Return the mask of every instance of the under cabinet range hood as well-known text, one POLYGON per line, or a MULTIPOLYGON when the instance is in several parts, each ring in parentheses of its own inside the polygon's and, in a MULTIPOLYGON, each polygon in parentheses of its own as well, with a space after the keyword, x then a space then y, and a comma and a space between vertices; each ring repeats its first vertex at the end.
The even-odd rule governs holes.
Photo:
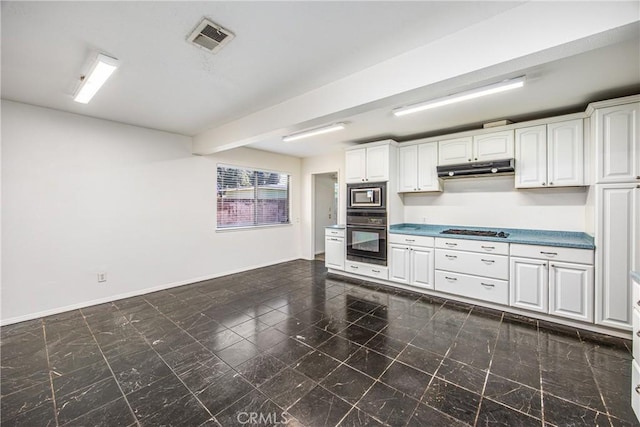
POLYGON ((513 174, 515 171, 514 167, 515 161, 514 159, 505 159, 503 160, 487 161, 458 164, 439 166, 437 166, 437 173, 438 177, 443 179, 460 178, 481 176, 502 175, 513 174))

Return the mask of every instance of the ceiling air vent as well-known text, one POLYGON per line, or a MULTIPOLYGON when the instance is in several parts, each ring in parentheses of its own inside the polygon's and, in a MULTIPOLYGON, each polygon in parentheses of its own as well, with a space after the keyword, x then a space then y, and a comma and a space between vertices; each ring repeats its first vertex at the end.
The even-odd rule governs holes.
POLYGON ((234 34, 220 26, 206 19, 204 19, 189 36, 188 41, 214 54, 235 37, 234 34))

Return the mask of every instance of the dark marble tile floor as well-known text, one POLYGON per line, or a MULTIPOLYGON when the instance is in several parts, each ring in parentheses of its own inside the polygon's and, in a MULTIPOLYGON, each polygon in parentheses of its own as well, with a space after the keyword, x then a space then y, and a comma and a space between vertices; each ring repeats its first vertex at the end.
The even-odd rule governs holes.
POLYGON ((268 425, 315 426, 626 426, 639 425, 630 407, 630 341, 570 329, 477 307, 328 275, 322 262, 299 260, 8 326, 1 328, 1 426, 264 426, 268 425))

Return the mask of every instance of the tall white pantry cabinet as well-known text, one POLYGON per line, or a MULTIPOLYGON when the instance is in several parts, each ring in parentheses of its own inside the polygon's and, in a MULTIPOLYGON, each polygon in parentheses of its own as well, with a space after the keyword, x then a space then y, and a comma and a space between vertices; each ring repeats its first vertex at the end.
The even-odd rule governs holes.
POLYGON ((595 194, 596 295, 595 318, 596 324, 627 330, 632 330, 632 310, 631 306, 632 290, 629 274, 631 270, 640 270, 640 96, 635 96, 616 100, 599 102, 591 105, 591 124, 595 147, 595 173, 593 179, 595 194))

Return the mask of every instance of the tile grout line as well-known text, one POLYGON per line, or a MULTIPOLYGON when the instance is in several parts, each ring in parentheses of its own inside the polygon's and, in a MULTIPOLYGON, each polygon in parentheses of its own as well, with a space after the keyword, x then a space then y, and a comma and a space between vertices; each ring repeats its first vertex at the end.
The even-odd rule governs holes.
POLYGON ((543 384, 542 371, 541 350, 541 346, 540 339, 541 341, 539 323, 536 319, 536 336, 537 340, 538 360, 539 371, 540 393, 541 415, 542 426, 546 425, 545 424, 545 418, 544 397, 544 389, 543 384))
POLYGON ((51 390, 51 394, 54 412, 54 420, 57 427, 59 425, 58 420, 58 414, 57 405, 53 383, 53 381, 51 365, 49 354, 46 331, 45 323, 44 318, 40 318, 42 330, 43 330, 43 338, 45 346, 45 351, 47 360, 47 364, 49 372, 49 381, 51 390))
MULTIPOLYGON (((152 345, 148 344, 147 340, 139 331, 134 324, 130 323, 136 331, 147 343, 151 349, 162 361, 166 365, 170 371, 180 382, 196 400, 202 407, 210 416, 210 419, 217 421, 215 417, 211 412, 203 403, 194 392, 190 389, 173 369, 166 361, 156 350, 152 345)), ((189 333, 183 329, 178 325, 170 319, 163 313, 145 299, 143 298, 145 302, 155 309, 159 313, 170 321, 175 325, 181 330, 186 333, 189 333)), ((198 342, 205 349, 209 350, 199 342, 196 338, 189 334, 189 336, 198 342)), ((127 318, 117 306, 116 305, 116 309, 126 318, 127 318)), ((240 375, 234 368, 229 365, 231 369, 239 375, 240 375)), ((212 351, 212 356, 217 357, 212 351)), ((222 359, 220 359, 225 363, 222 359)), ((138 424, 140 426, 139 421, 138 424)), ((179 397, 182 398, 183 396, 179 397)))
MULTIPOLYGON (((602 393, 599 381, 597 379, 595 374, 593 365, 592 365, 591 361, 584 350, 584 341, 578 330, 578 336, 580 340, 580 344, 585 358, 589 367, 592 376, 597 388, 598 394, 605 409, 606 413, 607 419, 612 427, 613 425, 611 418, 612 416, 610 412, 609 407, 606 402, 602 393)), ((594 412, 601 413, 599 410, 594 412)))
POLYGON ((126 395, 123 390, 112 368, 95 336, 94 332, 88 322, 82 310, 79 310, 85 323, 105 362, 116 384, 122 395, 122 396, 130 411, 130 412, 134 418, 136 425, 139 427, 141 426, 135 413, 128 400, 126 395))

